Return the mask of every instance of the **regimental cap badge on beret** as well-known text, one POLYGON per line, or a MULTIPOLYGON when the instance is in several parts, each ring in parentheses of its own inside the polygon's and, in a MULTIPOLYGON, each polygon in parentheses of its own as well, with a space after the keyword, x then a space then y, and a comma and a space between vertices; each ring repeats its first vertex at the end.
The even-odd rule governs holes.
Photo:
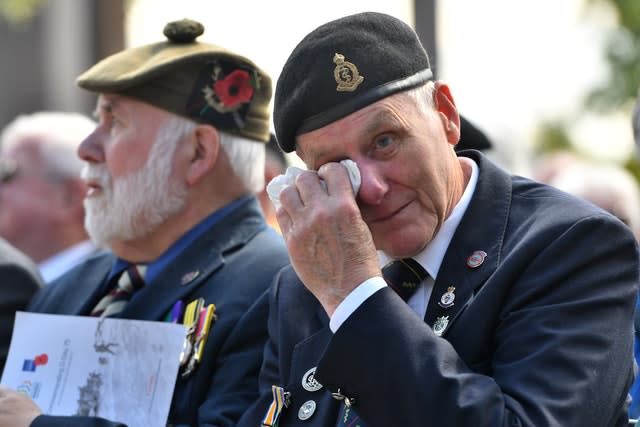
POLYGON ((285 153, 295 150, 296 136, 324 127, 388 96, 423 85, 433 77, 427 53, 413 28, 399 19, 386 14, 374 12, 364 12, 343 17, 320 26, 305 36, 294 49, 285 63, 279 76, 274 97, 274 125, 278 143, 285 153))
POLYGON ((200 123, 209 124, 221 130, 241 135, 251 139, 268 142, 270 134, 270 104, 272 89, 270 77, 249 59, 217 45, 196 41, 204 32, 204 26, 196 21, 185 19, 168 23, 164 28, 163 33, 167 40, 119 52, 102 60, 78 77, 77 82, 80 87, 97 93, 115 93, 131 97, 200 123))
POLYGON ((351 92, 357 89, 357 88, 364 79, 364 77, 360 75, 358 69, 353 63, 346 61, 344 55, 336 53, 333 60, 336 65, 334 69, 334 77, 338 85, 337 86, 336 90, 340 92, 351 92))

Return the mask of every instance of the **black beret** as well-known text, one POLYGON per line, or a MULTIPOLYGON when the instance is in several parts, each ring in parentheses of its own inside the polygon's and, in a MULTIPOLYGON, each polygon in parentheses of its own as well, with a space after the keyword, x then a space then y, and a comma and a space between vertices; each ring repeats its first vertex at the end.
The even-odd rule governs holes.
POLYGON ((204 32, 204 27, 198 22, 186 19, 167 24, 163 32, 167 40, 122 51, 103 59, 78 77, 77 84, 84 89, 100 93, 116 93, 137 99, 200 123, 209 124, 219 129, 264 142, 269 141, 270 115, 269 104, 272 92, 271 78, 250 60, 229 50, 213 44, 199 42, 195 39, 204 32))
POLYGON ((428 56, 415 31, 403 21, 383 13, 365 12, 344 17, 325 24, 312 31, 297 45, 285 63, 277 82, 274 100, 274 125, 279 144, 286 153, 295 150, 295 136, 320 128, 392 94, 419 86, 432 78, 428 56))

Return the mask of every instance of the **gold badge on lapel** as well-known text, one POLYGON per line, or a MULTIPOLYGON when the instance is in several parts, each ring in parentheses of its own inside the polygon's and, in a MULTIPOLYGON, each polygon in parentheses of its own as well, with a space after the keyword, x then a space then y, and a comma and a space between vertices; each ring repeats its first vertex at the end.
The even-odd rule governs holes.
POLYGON ((333 61, 336 65, 334 69, 334 77, 337 84, 336 90, 339 92, 350 92, 356 90, 358 86, 363 82, 364 77, 360 75, 358 69, 353 63, 346 61, 344 55, 337 53, 335 53, 333 61))

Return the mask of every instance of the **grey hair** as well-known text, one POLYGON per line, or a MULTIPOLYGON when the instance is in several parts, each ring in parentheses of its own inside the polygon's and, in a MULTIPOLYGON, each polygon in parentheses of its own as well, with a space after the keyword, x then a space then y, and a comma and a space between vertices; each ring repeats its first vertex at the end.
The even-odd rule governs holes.
MULTIPOLYGON (((225 153, 228 158, 234 174, 240 178, 246 188, 253 193, 259 193, 264 187, 265 149, 266 144, 237 135, 218 130, 219 136, 220 144, 225 153)), ((166 137, 164 140, 168 142, 171 141, 175 144, 187 134, 195 129, 198 125, 196 122, 179 116, 173 116, 163 127, 160 132, 164 132, 166 137)))
MULTIPOLYGON (((170 150, 174 154, 180 140, 195 129, 197 127, 197 123, 177 115, 172 115, 161 125, 155 141, 167 146, 162 148, 165 150, 170 150)), ((173 154, 171 158, 173 159, 173 154)))
POLYGON ((435 102, 434 98, 435 88, 435 81, 429 81, 425 83, 425 84, 409 90, 405 94, 412 98, 424 113, 432 112, 435 108, 435 102))
POLYGON ((224 150, 227 156, 235 174, 241 179, 247 189, 253 193, 258 193, 263 190, 264 186, 265 156, 265 143, 260 142, 237 135, 219 131, 220 139, 220 143, 224 150))
POLYGON ((38 147, 40 156, 45 165, 47 174, 56 179, 64 179, 80 177, 81 172, 85 162, 79 158, 77 151, 79 144, 96 128, 96 123, 90 118, 78 113, 46 111, 42 111, 27 115, 21 115, 17 117, 5 127, 0 135, 0 147, 4 152, 28 139, 35 139, 39 141, 38 147))

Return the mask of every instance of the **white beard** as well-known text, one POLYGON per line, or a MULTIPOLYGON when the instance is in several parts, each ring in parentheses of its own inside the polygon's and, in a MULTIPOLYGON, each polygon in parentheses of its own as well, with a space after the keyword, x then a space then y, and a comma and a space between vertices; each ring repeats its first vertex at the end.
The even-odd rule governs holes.
POLYGON ((182 209, 186 205, 187 191, 187 184, 172 179, 171 175, 173 158, 178 141, 167 141, 164 132, 160 131, 145 163, 142 168, 123 177, 113 180, 104 164, 86 164, 82 173, 83 178, 99 182, 103 193, 84 199, 85 214, 85 228, 94 242, 101 246, 108 246, 114 240, 131 240, 143 237, 151 232, 159 225, 182 209))

